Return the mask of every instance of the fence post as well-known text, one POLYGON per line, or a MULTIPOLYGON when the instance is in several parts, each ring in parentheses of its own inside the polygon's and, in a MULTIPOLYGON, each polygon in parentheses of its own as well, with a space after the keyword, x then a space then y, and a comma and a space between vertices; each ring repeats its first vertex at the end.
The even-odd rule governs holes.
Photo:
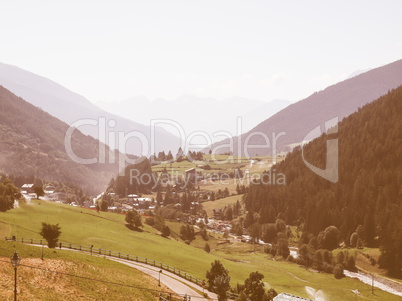
POLYGON ((145 264, 147 264, 147 258, 145 258, 145 264))
POLYGON ((23 238, 21 238, 21 243, 24 243, 23 238))
POLYGON ((138 256, 136 256, 136 262, 138 262, 138 256))
POLYGON ((69 247, 71 250, 71 244, 70 242, 69 247))
POLYGON ((119 251, 118 256, 120 259, 120 253, 119 251))
POLYGON ((127 254, 127 260, 129 260, 129 254, 127 254))
POLYGON ((111 250, 109 250, 109 256, 111 256, 111 250))
POLYGON ((153 262, 153 266, 155 266, 155 259, 153 262))
POLYGON ((31 244, 33 244, 33 239, 31 239, 31 244))

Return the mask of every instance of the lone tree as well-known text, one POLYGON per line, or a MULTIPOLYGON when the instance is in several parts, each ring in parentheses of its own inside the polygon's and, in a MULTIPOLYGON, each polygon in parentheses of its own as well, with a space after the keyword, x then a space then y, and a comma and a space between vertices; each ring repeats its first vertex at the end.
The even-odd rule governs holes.
POLYGON ((258 272, 254 272, 250 273, 249 277, 245 280, 244 287, 244 292, 251 301, 258 301, 262 300, 263 297, 265 292, 264 287, 262 280, 264 277, 262 274, 257 271, 258 272))
POLYGON ((55 248, 57 244, 59 236, 60 236, 61 232, 61 227, 57 224, 50 224, 43 222, 42 223, 42 228, 40 234, 43 238, 47 240, 49 249, 50 248, 55 248))
POLYGON ((215 260, 211 265, 211 269, 206 272, 206 276, 208 283, 208 287, 211 291, 215 292, 218 296, 219 301, 227 299, 227 292, 230 288, 230 278, 228 274, 228 271, 222 264, 219 260, 215 260))
POLYGON ((34 188, 34 192, 37 196, 37 200, 38 198, 39 200, 40 196, 44 196, 44 191, 42 186, 35 186, 34 188))
POLYGON ((129 211, 128 211, 125 218, 125 221, 132 227, 138 228, 138 227, 142 226, 142 223, 140 214, 134 209, 129 211))

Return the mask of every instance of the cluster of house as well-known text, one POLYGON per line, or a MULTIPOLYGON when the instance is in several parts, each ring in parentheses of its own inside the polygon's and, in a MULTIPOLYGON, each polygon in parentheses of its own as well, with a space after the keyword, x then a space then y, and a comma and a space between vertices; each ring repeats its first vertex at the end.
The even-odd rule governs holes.
MULTIPOLYGON (((108 206, 108 212, 115 212, 117 211, 122 212, 126 212, 134 209, 140 212, 144 210, 151 210, 155 209, 155 207, 152 203, 151 199, 147 197, 140 197, 139 195, 133 194, 129 194, 131 195, 128 195, 125 202, 120 205, 122 206, 108 206)), ((93 209, 97 206, 93 204, 88 207, 92 209, 93 209)), ((115 197, 115 193, 108 193, 111 197, 115 197)), ((102 197, 102 195, 101 194, 98 198, 102 197)), ((94 202, 95 204, 95 199, 94 202)))
MULTIPOLYGON (((65 193, 59 193, 55 192, 55 187, 54 187, 50 185, 43 187, 44 190, 45 196, 47 199, 61 199, 65 198, 65 193)), ((32 197, 36 197, 35 190, 35 185, 32 183, 26 183, 21 186, 20 190, 23 195, 26 195, 32 197)))

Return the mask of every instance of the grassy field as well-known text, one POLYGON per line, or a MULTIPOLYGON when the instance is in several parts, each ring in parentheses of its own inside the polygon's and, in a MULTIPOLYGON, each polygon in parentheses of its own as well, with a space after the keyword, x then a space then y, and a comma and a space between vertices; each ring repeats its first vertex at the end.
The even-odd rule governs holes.
MULTIPOLYGON (((42 221, 50 223, 59 223, 62 229, 60 241, 86 245, 92 245, 96 248, 109 249, 160 261, 173 266, 201 279, 205 278, 205 274, 214 260, 219 259, 229 271, 232 285, 243 282, 251 272, 258 271, 265 276, 264 281, 278 292, 287 292, 302 296, 309 297, 306 291, 306 287, 310 287, 316 290, 322 290, 328 296, 328 300, 355 300, 356 296, 350 291, 358 289, 364 299, 381 300, 398 300, 397 297, 377 290, 376 295, 372 296, 370 286, 364 284, 357 280, 347 278, 336 281, 333 275, 312 272, 291 263, 270 260, 268 255, 261 253, 253 253, 251 248, 243 244, 226 246, 218 245, 219 237, 216 238, 217 242, 211 241, 213 251, 209 254, 201 249, 186 245, 180 240, 164 238, 156 234, 153 228, 145 226, 142 232, 129 230, 125 225, 123 215, 93 211, 86 209, 42 201, 34 201, 30 204, 24 205, 19 208, 0 214, 0 233, 30 238, 40 238, 39 231, 42 221)), ((196 242, 191 243, 199 247, 205 244, 201 239, 196 242)))
POLYGON ((41 248, 1 240, 0 245, 0 273, 1 277, 0 292, 1 300, 11 300, 13 296, 14 272, 9 259, 16 249, 21 259, 18 269, 18 300, 138 300, 155 300, 156 293, 149 290, 158 290, 169 291, 165 286, 159 288, 157 280, 130 267, 98 257, 68 251, 43 249, 45 260, 41 260, 41 248), (125 285, 116 285, 116 283, 125 285))
POLYGON ((225 206, 234 204, 238 201, 241 202, 243 195, 233 195, 235 196, 231 196, 213 201, 203 202, 202 205, 204 209, 207 213, 209 217, 213 217, 213 210, 216 209, 223 209, 225 206))

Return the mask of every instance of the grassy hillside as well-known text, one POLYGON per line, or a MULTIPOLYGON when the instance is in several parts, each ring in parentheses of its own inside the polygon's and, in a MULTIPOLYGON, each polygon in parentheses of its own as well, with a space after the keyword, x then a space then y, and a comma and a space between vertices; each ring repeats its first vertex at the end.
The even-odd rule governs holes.
POLYGON ((0 294, 2 300, 9 300, 13 297, 14 271, 9 260, 16 249, 21 259, 20 266, 18 270, 18 300, 140 300, 155 300, 155 296, 151 290, 160 289, 164 291, 169 291, 165 286, 159 288, 157 280, 149 276, 127 266, 101 258, 62 250, 51 250, 44 248, 44 261, 41 260, 41 248, 0 240, 0 273, 1 277, 0 294), (50 272, 44 270, 51 270, 59 273, 50 272), (117 285, 112 283, 118 283, 123 285, 117 285), (100 282, 95 280, 107 281, 100 282))
POLYGON ((371 296, 371 288, 356 280, 350 279, 335 280, 333 275, 312 272, 291 263, 268 260, 268 255, 261 253, 253 253, 250 248, 237 247, 235 244, 225 249, 218 248, 209 254, 200 249, 185 244, 179 240, 167 239, 155 234, 155 230, 147 226, 144 227, 143 232, 131 231, 125 225, 123 215, 93 211, 70 206, 42 201, 34 201, 30 204, 24 205, 19 208, 0 214, 0 232, 4 235, 14 235, 18 237, 41 238, 38 233, 42 220, 51 223, 59 223, 62 229, 61 241, 93 246, 97 248, 109 249, 145 257, 163 262, 173 266, 201 279, 205 278, 205 271, 210 268, 210 263, 217 259, 221 260, 226 268, 228 268, 232 285, 245 280, 251 272, 258 270, 265 276, 264 281, 279 292, 287 292, 307 297, 306 286, 323 290, 330 300, 355 300, 355 295, 350 291, 357 288, 361 294, 374 300, 398 300, 394 296, 377 290, 375 296, 371 296))
POLYGON ((225 206, 234 204, 238 201, 240 201, 241 202, 243 195, 233 195, 235 196, 231 196, 213 201, 209 201, 202 203, 203 209, 207 211, 208 217, 213 217, 213 210, 216 209, 223 209, 225 206))

